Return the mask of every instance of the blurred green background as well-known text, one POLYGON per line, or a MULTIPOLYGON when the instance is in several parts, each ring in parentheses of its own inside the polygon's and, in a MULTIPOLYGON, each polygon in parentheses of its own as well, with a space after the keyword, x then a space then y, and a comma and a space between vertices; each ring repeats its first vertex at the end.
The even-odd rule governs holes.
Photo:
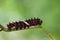
POLYGON ((43 21, 42 26, 43 28, 41 29, 42 28, 32 29, 19 31, 7 32, 3 32, 5 31, 0 32, 0 40, 50 40, 49 36, 46 34, 45 33, 43 30, 44 27, 46 30, 47 30, 51 32, 53 36, 54 35, 56 39, 56 40, 60 40, 60 0, 0 0, 0 24, 1 24, 6 27, 6 26, 9 22, 13 22, 21 20, 26 20, 27 19, 36 17, 37 19, 37 17, 42 19, 43 21))

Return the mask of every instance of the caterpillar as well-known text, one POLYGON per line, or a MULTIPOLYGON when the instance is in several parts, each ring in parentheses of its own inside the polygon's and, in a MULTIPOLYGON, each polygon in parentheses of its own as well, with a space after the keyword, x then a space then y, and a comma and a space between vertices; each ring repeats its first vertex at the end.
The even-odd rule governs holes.
POLYGON ((32 18, 24 21, 14 22, 7 24, 8 30, 10 31, 14 29, 15 30, 19 30, 20 28, 20 30, 32 27, 32 26, 41 25, 42 24, 42 20, 38 18, 33 18, 35 19, 32 18))

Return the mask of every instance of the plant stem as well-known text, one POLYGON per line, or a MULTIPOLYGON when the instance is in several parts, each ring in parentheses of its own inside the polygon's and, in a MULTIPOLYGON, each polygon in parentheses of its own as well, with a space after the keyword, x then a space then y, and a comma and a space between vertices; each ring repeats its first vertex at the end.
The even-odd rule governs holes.
POLYGON ((43 29, 43 30, 51 39, 52 40, 56 40, 54 36, 49 32, 47 30, 43 29))

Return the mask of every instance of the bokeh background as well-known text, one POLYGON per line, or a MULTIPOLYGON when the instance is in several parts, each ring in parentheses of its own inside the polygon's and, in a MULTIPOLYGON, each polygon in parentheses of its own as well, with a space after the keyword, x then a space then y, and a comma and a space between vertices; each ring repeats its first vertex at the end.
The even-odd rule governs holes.
POLYGON ((60 1, 58 0, 0 0, 0 24, 1 24, 6 27, 6 26, 9 22, 13 22, 22 20, 26 20, 27 19, 36 17, 37 19, 37 17, 42 19, 43 21, 42 25, 42 29, 41 28, 31 29, 18 31, 8 32, 3 32, 5 31, 0 32, 0 40, 50 40, 49 36, 42 30, 44 29, 45 29, 52 33, 52 35, 54 35, 56 39, 56 40, 60 40, 60 1))

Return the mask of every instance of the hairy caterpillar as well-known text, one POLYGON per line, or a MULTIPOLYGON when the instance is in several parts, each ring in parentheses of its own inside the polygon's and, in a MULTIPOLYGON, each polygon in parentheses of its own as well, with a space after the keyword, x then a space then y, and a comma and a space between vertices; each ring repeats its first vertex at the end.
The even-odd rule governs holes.
POLYGON ((9 31, 13 30, 11 29, 19 30, 20 28, 20 30, 32 27, 32 26, 41 25, 42 24, 42 20, 38 18, 33 18, 35 19, 32 18, 24 21, 14 22, 8 24, 7 26, 9 31))

